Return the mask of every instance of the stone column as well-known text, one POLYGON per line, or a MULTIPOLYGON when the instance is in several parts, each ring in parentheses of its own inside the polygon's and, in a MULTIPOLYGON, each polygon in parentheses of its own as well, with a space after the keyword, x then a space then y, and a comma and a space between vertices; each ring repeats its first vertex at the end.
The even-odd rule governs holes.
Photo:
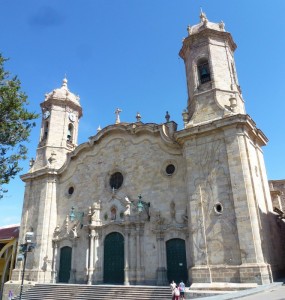
POLYGON ((157 248, 158 256, 158 260, 157 279, 157 285, 165 285, 167 281, 166 274, 166 270, 165 266, 163 262, 163 258, 165 257, 163 251, 165 247, 164 246, 164 234, 161 232, 160 231, 157 235, 157 244, 158 250, 157 248))
POLYGON ((130 284, 129 279, 129 233, 130 231, 128 226, 126 229, 125 227, 125 237, 124 250, 125 258, 124 275, 125 279, 124 280, 124 285, 128 285, 130 284))
POLYGON ((136 226, 136 282, 137 284, 141 283, 141 254, 140 237, 140 226, 138 223, 136 226))
POLYGON ((94 276, 96 277, 95 280, 97 282, 99 281, 98 278, 99 273, 100 269, 99 265, 98 267, 99 255, 99 235, 96 231, 94 239, 94 270, 93 275, 94 273, 93 278, 94 276))
POLYGON ((58 248, 58 243, 57 241, 53 241, 53 252, 52 269, 52 276, 51 283, 56 283, 57 281, 57 268, 56 270, 57 264, 58 248))
POLYGON ((90 236, 90 243, 89 258, 88 275, 88 277, 87 284, 90 285, 92 284, 92 281, 94 269, 94 245, 95 233, 95 229, 91 229, 90 236))
POLYGON ((97 264, 98 266, 96 270, 96 282, 99 283, 103 283, 103 274, 104 254, 103 256, 104 245, 103 238, 101 230, 99 233, 98 231, 98 252, 97 250, 98 256, 98 260, 97 264))
POLYGON ((69 283, 75 283, 76 281, 76 277, 75 273, 76 275, 75 262, 75 250, 77 247, 77 241, 75 240, 73 240, 72 245, 72 250, 71 267, 69 283))
POLYGON ((145 261, 144 256, 145 258, 144 240, 144 224, 141 224, 139 233, 140 247, 140 255, 141 253, 140 260, 140 267, 141 273, 140 271, 141 281, 142 285, 145 281, 145 261))

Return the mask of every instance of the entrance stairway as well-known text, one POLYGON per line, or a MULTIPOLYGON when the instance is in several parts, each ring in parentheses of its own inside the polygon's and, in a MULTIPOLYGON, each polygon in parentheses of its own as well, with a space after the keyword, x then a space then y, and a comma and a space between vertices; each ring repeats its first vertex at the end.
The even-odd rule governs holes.
MULTIPOLYGON (((36 284, 36 285, 22 294, 22 299, 25 300, 74 300, 121 300, 150 300, 154 299, 165 300, 171 300, 171 292, 170 287, 156 286, 133 286, 111 285, 91 285, 65 284, 36 284)), ((12 299, 18 300, 19 296, 12 299)))

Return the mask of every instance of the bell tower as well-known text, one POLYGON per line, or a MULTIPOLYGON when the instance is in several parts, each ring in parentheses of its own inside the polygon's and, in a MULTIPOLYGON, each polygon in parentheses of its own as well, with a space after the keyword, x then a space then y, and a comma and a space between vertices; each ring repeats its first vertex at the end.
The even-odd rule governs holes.
POLYGON ((188 94, 187 110, 183 114, 184 122, 186 128, 191 126, 209 122, 213 120, 222 118, 227 115, 236 113, 245 114, 244 102, 242 96, 237 77, 234 58, 234 53, 236 46, 232 38, 231 34, 225 31, 225 26, 223 22, 217 23, 209 22, 204 12, 201 11, 199 24, 187 28, 188 36, 183 40, 183 44, 179 54, 185 63, 188 94))
POLYGON ((201 11, 200 18, 200 23, 192 27, 188 26, 188 37, 184 39, 180 55, 185 61, 188 96, 187 108, 183 113, 184 129, 175 133, 178 142, 183 148, 183 154, 185 158, 186 178, 186 183, 188 195, 188 204, 187 208, 191 240, 189 248, 192 249, 192 261, 188 271, 192 282, 231 282, 267 284, 272 281, 269 251, 271 243, 270 238, 270 218, 272 207, 263 155, 261 148, 267 144, 267 138, 246 113, 240 88, 238 83, 234 59, 235 44, 230 33, 226 32, 223 22, 217 23, 209 22, 205 14, 201 11))
POLYGON ((56 168, 60 168, 65 161, 67 153, 72 151, 77 145, 79 120, 82 115, 82 109, 79 101, 79 97, 69 91, 66 77, 63 80, 62 86, 45 95, 45 100, 41 103, 42 115, 42 121, 41 126, 40 139, 37 150, 36 159, 34 164, 30 172, 47 167, 56 168))

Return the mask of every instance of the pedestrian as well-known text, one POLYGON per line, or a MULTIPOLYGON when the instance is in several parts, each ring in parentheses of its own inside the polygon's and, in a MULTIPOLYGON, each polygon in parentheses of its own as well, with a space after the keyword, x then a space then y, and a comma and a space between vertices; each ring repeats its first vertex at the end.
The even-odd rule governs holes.
POLYGON ((180 294, 180 292, 178 286, 176 286, 174 290, 174 300, 179 300, 180 294))
POLYGON ((173 280, 170 285, 170 286, 172 293, 172 300, 176 299, 175 298, 174 291, 176 287, 176 283, 173 281, 175 280, 173 280))
POLYGON ((11 290, 9 290, 8 299, 8 300, 12 300, 13 295, 11 290))
POLYGON ((180 300, 184 300, 185 286, 184 282, 183 281, 182 279, 179 285, 180 296, 180 300))

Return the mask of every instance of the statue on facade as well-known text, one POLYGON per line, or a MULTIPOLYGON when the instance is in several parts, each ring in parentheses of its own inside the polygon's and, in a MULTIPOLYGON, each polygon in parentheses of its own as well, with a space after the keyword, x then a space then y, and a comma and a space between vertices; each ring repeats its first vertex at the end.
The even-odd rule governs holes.
POLYGON ((59 225, 57 225, 54 231, 54 238, 57 239, 58 239, 60 232, 61 232, 60 229, 59 225))
POLYGON ((94 225, 96 222, 100 221, 100 214, 101 206, 101 202, 99 199, 98 201, 93 203, 92 207, 89 207, 89 211, 88 215, 90 219, 90 223, 94 225))
POLYGON ((124 216, 130 216, 131 212, 131 202, 127 196, 125 197, 126 205, 126 210, 124 212, 124 216))
POLYGON ((161 212, 159 211, 158 210, 155 214, 155 223, 158 225, 163 225, 165 222, 165 218, 161 217, 161 212))
POLYGON ((76 224, 72 227, 71 232, 73 236, 72 236, 74 239, 78 237, 77 229, 77 225, 76 224))

